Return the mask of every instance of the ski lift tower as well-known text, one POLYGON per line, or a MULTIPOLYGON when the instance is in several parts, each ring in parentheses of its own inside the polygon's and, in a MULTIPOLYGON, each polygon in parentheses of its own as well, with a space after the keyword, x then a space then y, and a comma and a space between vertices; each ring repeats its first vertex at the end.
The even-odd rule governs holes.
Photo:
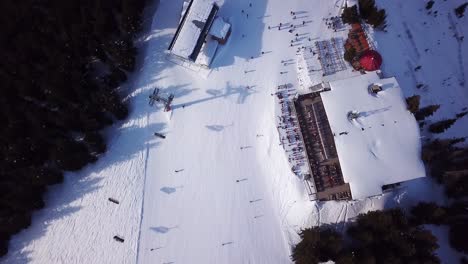
POLYGON ((171 104, 173 100, 174 96, 173 94, 169 94, 168 96, 165 95, 160 93, 160 89, 159 88, 155 88, 153 92, 149 97, 149 105, 152 106, 153 106, 155 102, 162 103, 164 106, 164 111, 166 112, 171 111, 171 104))

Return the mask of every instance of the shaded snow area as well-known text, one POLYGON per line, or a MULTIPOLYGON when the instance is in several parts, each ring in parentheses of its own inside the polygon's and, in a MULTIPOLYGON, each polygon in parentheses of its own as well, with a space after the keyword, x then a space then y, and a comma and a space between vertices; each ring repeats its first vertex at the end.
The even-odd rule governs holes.
POLYGON ((343 174, 344 181, 350 184, 353 199, 361 199, 382 193, 382 186, 401 182, 425 176, 424 166, 420 158, 421 152, 419 128, 413 115, 408 111, 400 88, 395 78, 380 79, 375 72, 329 83, 331 90, 321 93, 322 100, 327 114, 331 129, 334 134, 335 143, 343 174), (369 87, 375 84, 379 85, 382 90, 376 94, 370 91, 369 87), (355 113, 356 117, 352 120, 349 117, 350 112, 355 113))
MULTIPOLYGON (((466 77, 468 73, 468 45, 464 36, 468 36, 468 18, 467 14, 462 18, 457 18, 453 9, 466 2, 462 0, 440 1, 435 1, 430 13, 425 9, 426 1, 406 1, 402 0, 394 1, 377 0, 378 6, 387 10, 387 33, 376 32, 374 37, 376 46, 383 58, 382 71, 388 76, 395 76, 403 90, 406 97, 415 94, 421 95, 421 105, 440 104, 441 108, 427 120, 436 121, 449 118, 454 118, 456 114, 466 110, 468 99, 468 91, 466 77), (421 66, 419 70, 414 69, 421 66)), ((464 137, 468 135, 468 116, 463 116, 440 137, 464 137)))
MULTIPOLYGON (((444 203, 442 191, 427 178, 416 179, 405 183, 393 192, 357 201, 320 203, 310 201, 302 181, 292 172, 287 153, 280 144, 278 116, 283 111, 275 97, 279 85, 290 84, 289 89, 298 89, 298 71, 308 67, 315 70, 301 83, 317 84, 324 80, 320 62, 312 56, 303 57, 300 46, 315 48, 315 42, 346 36, 346 28, 336 32, 327 25, 324 18, 339 15, 343 1, 301 0, 292 1, 272 0, 235 0, 215 1, 220 6, 219 15, 231 24, 232 32, 228 42, 219 48, 209 70, 184 63, 175 63, 166 51, 177 29, 183 4, 183 0, 161 0, 155 13, 149 15, 152 27, 139 39, 140 49, 139 67, 126 86, 131 112, 128 120, 109 129, 108 152, 95 164, 89 166, 79 173, 68 174, 64 184, 52 187, 47 197, 47 208, 35 213, 31 227, 12 238, 9 254, 1 260, 6 263, 224 263, 290 263, 291 246, 298 242, 297 230, 319 224, 333 224, 343 228, 360 213, 398 206, 407 207, 422 199, 444 203), (162 106, 148 107, 148 97, 156 86, 165 94, 174 94, 173 112, 163 112, 162 106), (153 136, 155 132, 166 135, 165 139, 153 136), (116 235, 124 239, 123 244, 113 239, 116 235), (117 199, 119 204, 109 202, 108 198, 117 199)), ((437 19, 426 15, 421 1, 381 1, 388 13, 389 34, 375 33, 375 44, 384 57, 384 76, 396 76, 405 96, 420 93, 424 104, 437 103, 444 104, 433 118, 450 117, 466 104, 466 88, 460 85, 464 78, 466 49, 453 38, 448 15, 450 8, 440 7, 437 19), (427 87, 415 89, 417 82, 424 83, 427 87), (411 69, 419 64, 423 66, 417 73, 411 69), (440 35, 441 45, 433 39, 440 35), (424 51, 427 44, 431 51, 424 51)), ((466 116, 450 129, 447 135, 466 134, 466 116)), ((347 64, 347 70, 326 76, 326 80, 337 80, 355 75, 347 64)), ((460 35, 466 33, 466 19, 453 18, 460 35)), ((447 2, 436 2, 435 7, 451 5, 447 2)), ((357 110, 373 110, 363 107, 357 110)))

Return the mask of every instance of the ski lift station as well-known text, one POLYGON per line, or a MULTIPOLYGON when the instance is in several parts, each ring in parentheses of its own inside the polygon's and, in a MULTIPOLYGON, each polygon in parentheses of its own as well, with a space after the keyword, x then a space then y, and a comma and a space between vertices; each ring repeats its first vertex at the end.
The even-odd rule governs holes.
POLYGON ((369 73, 331 82, 323 86, 328 88, 321 91, 300 95, 294 102, 305 147, 310 170, 310 175, 306 179, 305 183, 312 199, 324 200, 355 199, 361 199, 382 194, 385 190, 398 185, 402 182, 425 176, 425 171, 420 156, 421 148, 419 128, 414 116, 408 111, 404 97, 396 79, 392 78, 381 79, 375 71, 369 73))
POLYGON ((189 61, 202 66, 209 67, 216 53, 218 46, 226 43, 231 33, 231 25, 225 21, 222 17, 218 16, 219 6, 212 0, 185 0, 183 6, 181 19, 178 27, 168 49, 171 54, 185 61, 189 61))

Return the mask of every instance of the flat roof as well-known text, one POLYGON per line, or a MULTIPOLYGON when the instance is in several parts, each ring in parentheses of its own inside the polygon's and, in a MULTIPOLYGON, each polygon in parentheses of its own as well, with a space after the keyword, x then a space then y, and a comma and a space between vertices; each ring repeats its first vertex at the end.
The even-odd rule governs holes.
POLYGON ((220 39, 224 39, 229 31, 230 27, 230 24, 225 22, 221 17, 216 17, 211 28, 209 34, 220 39))
POLYGON ((375 72, 372 72, 347 79, 330 82, 330 91, 322 92, 321 96, 334 138, 343 175, 344 181, 350 184, 351 191, 353 199, 360 199, 381 194, 383 185, 392 184, 417 178, 425 177, 425 169, 420 157, 421 147, 419 127, 414 117, 407 109, 403 94, 395 78, 380 79, 375 72), (379 84, 383 90, 377 94, 370 94, 368 87, 373 84, 379 84), (355 111, 359 114, 356 119, 350 121, 347 114, 351 111, 355 111))
POLYGON ((218 8, 213 0, 192 0, 187 8, 187 10, 184 15, 173 39, 168 49, 174 54, 181 57, 195 61, 200 49, 217 12, 218 8))

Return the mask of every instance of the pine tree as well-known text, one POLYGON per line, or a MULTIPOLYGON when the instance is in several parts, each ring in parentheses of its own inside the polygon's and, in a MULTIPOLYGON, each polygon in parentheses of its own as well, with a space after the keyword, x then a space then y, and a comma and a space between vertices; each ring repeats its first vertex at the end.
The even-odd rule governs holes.
POLYGON ((432 133, 442 133, 449 128, 455 123, 457 119, 449 119, 445 120, 442 120, 434 123, 429 126, 429 131, 432 133))
POLYGON ((468 5, 468 3, 463 3, 465 4, 462 4, 456 8, 454 9, 455 13, 458 18, 462 18, 464 15, 465 10, 468 5))
POLYGON ((425 10, 430 10, 434 4, 435 3, 434 0, 429 0, 431 1, 428 1, 425 8, 427 9, 425 10))
POLYGON ((0 0, 0 8, 3 12, 0 18, 0 30, 9 40, 1 43, 0 77, 5 88, 0 99, 0 122, 5 125, 0 128, 0 205, 0 256, 7 252, 7 242, 11 235, 29 225, 32 210, 40 208, 44 205, 42 196, 48 185, 63 182, 62 170, 77 170, 96 159, 98 155, 106 150, 105 141, 99 134, 100 130, 113 123, 114 118, 125 119, 129 110, 115 89, 126 80, 126 71, 134 69, 136 51, 132 39, 141 27, 141 15, 145 0, 99 0, 43 1, 25 0, 16 2, 0 0), (106 73, 94 68, 97 63, 100 69, 111 69, 106 73))
POLYGON ((411 213, 412 217, 411 221, 414 225, 429 224, 434 224, 439 225, 445 223, 446 211, 445 207, 441 207, 436 204, 432 202, 430 203, 420 202, 415 206, 411 209, 411 213))
POLYGON ((355 5, 351 7, 345 7, 341 16, 342 21, 345 23, 351 24, 355 23, 359 23, 359 16, 357 8, 357 6, 355 5))
POLYGON ((347 49, 344 54, 344 59, 347 61, 351 63, 354 59, 356 56, 356 51, 355 49, 351 47, 352 48, 347 49))
POLYGON ((440 107, 440 105, 430 105, 420 109, 420 110, 415 113, 415 116, 416 120, 420 121, 423 120, 428 117, 433 115, 440 107))
POLYGON ((449 230, 449 242, 452 247, 458 251, 468 254, 468 237, 466 234, 466 228, 468 225, 466 218, 465 221, 451 224, 449 230))
POLYGON ((410 112, 414 114, 419 110, 420 102, 420 96, 418 95, 414 95, 407 98, 406 99, 407 108, 410 112))

